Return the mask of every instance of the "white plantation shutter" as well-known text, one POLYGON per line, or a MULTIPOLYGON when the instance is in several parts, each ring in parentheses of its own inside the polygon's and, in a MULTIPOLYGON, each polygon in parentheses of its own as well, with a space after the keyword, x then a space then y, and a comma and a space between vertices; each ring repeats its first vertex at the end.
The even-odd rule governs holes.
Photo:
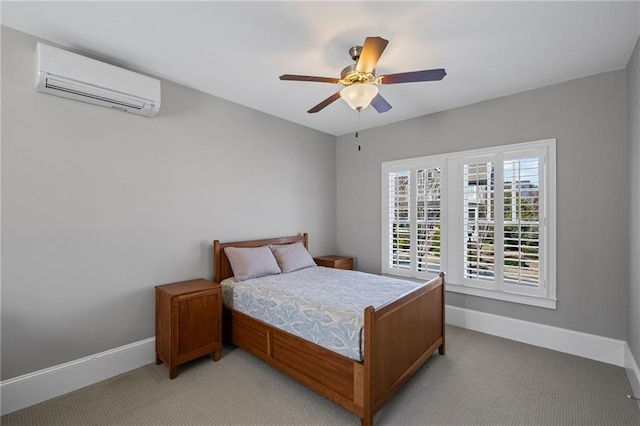
POLYGON ((416 205, 417 215, 416 220, 417 250, 417 270, 420 272, 440 272, 441 206, 441 169, 436 167, 416 170, 416 196, 417 200, 416 205))
POLYGON ((463 164, 463 194, 464 262, 464 277, 470 279, 495 281, 495 249, 494 245, 495 237, 495 213, 496 207, 495 202, 494 161, 480 160, 468 161, 463 164))
POLYGON ((386 180, 383 192, 386 205, 383 211, 383 219, 385 223, 385 233, 383 255, 384 261, 383 272, 409 276, 426 277, 431 274, 440 272, 441 262, 440 246, 441 232, 441 177, 442 167, 418 165, 411 165, 407 167, 382 170, 386 180))
POLYGON ((503 195, 504 199, 504 230, 503 234, 504 248, 504 277, 505 283, 535 287, 539 287, 540 281, 540 248, 541 243, 540 224, 541 212, 540 163, 541 159, 537 156, 525 156, 518 158, 504 159, 503 195))
POLYGON ((406 170, 404 171, 390 172, 388 175, 388 214, 389 224, 387 237, 389 246, 388 257, 388 268, 393 269, 410 269, 411 251, 410 205, 410 171, 406 170))
POLYGON ((504 208, 504 219, 501 237, 504 248, 502 289, 507 292, 555 299, 555 214, 554 189, 550 182, 555 179, 555 173, 549 173, 549 163, 554 160, 545 149, 526 150, 504 154, 503 163, 502 195, 504 208))
POLYGON ((383 257, 382 272, 392 274, 423 279, 442 271, 447 273, 447 290, 462 293, 556 309, 555 269, 555 139, 383 163, 383 257))

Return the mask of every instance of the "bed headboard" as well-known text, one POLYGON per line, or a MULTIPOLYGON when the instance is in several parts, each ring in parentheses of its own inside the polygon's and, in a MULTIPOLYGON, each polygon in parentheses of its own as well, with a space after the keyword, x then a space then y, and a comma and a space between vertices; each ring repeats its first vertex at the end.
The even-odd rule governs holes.
POLYGON ((213 244, 214 250, 213 256, 214 274, 214 282, 220 282, 225 279, 234 276, 228 259, 224 251, 224 247, 258 247, 270 244, 278 245, 279 244, 287 244, 301 242, 308 250, 308 233, 303 234, 298 236, 283 237, 258 240, 253 240, 234 242, 220 243, 219 240, 214 240, 213 244))

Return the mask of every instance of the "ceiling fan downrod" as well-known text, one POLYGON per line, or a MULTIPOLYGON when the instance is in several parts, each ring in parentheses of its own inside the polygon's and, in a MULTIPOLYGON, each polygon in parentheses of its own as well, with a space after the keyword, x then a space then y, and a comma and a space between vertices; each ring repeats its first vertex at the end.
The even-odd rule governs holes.
POLYGON ((354 46, 349 49, 349 54, 352 59, 353 60, 357 63, 360 57, 363 47, 364 46, 354 46))

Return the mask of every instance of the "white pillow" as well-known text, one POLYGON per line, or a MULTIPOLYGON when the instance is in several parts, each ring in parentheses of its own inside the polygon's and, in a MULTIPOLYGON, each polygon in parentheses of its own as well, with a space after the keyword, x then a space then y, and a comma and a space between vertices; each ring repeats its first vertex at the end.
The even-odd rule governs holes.
POLYGON ((241 281, 268 275, 280 274, 281 271, 269 247, 265 246, 259 247, 244 248, 236 247, 225 247, 224 251, 229 261, 236 280, 241 281))
POLYGON ((313 266, 317 266, 315 262, 304 246, 301 242, 296 242, 298 243, 279 245, 270 245, 271 250, 283 274, 286 273, 313 266))

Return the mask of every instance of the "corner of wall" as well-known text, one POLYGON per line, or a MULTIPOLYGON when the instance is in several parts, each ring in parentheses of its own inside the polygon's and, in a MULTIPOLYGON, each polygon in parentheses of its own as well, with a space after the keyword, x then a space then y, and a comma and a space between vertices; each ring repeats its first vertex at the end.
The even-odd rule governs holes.
MULTIPOLYGON (((640 116, 640 34, 627 66, 628 114, 627 122, 629 143, 630 179, 630 221, 629 226, 631 237, 631 243, 629 253, 629 306, 628 329, 628 353, 626 358, 631 361, 626 365, 628 375, 636 397, 640 397, 640 371, 636 362, 640 357, 640 269, 637 265, 636 259, 640 256, 640 225, 633 220, 640 214, 640 171, 637 166, 640 162, 640 122, 637 117, 640 116)), ((638 24, 640 28, 640 1, 638 7, 638 24)))
MULTIPOLYGON (((640 369, 627 343, 625 350, 625 368, 629 382, 631 386, 632 392, 632 396, 635 398, 640 398, 640 369)), ((640 407, 640 400, 636 399, 639 409, 640 407)))

